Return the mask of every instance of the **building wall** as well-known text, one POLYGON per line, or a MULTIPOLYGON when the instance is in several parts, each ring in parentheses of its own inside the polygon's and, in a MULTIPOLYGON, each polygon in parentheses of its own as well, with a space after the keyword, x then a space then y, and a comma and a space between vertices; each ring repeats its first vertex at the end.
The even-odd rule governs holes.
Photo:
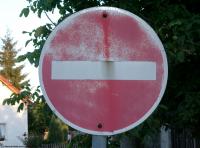
POLYGON ((27 110, 24 110, 19 113, 17 111, 18 106, 17 104, 13 106, 3 105, 2 104, 4 99, 9 97, 12 93, 5 85, 0 82, 0 123, 5 123, 6 125, 6 130, 5 141, 1 141, 2 144, 6 146, 16 145, 17 146, 23 145, 22 139, 24 138, 24 133, 28 134, 28 125, 27 114, 27 110))

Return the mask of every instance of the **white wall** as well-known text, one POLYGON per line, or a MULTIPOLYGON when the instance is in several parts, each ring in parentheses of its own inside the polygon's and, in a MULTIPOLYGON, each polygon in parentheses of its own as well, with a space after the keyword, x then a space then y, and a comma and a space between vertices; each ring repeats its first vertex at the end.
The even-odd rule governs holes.
POLYGON ((16 145, 18 146, 23 145, 22 141, 19 139, 23 138, 23 134, 26 133, 27 135, 28 131, 28 125, 27 114, 27 110, 24 110, 19 113, 18 114, 17 109, 18 105, 17 104, 13 106, 3 105, 2 104, 3 100, 11 95, 11 91, 4 85, 0 82, 0 123, 6 123, 6 140, 2 142, 0 142, 7 146, 16 145))

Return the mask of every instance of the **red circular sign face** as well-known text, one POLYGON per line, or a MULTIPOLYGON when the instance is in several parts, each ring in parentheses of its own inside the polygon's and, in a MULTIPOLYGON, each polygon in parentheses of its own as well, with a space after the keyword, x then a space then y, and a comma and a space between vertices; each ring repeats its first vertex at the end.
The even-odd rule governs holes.
POLYGON ((101 135, 111 135, 121 133, 133 128, 145 120, 155 109, 159 103, 166 87, 167 77, 167 64, 166 55, 162 44, 156 34, 148 24, 134 14, 121 9, 106 7, 99 7, 84 10, 74 14, 67 18, 61 23, 57 27, 50 35, 46 42, 41 55, 39 69, 40 80, 42 91, 51 109, 66 123, 76 129, 90 134, 101 135))

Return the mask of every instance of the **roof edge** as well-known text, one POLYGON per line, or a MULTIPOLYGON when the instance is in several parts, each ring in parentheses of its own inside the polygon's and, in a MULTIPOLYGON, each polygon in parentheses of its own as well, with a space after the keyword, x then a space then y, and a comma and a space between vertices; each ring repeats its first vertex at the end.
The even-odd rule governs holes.
POLYGON ((20 90, 12 85, 13 84, 9 82, 4 76, 0 75, 0 81, 10 89, 13 93, 18 94, 20 93, 20 90))

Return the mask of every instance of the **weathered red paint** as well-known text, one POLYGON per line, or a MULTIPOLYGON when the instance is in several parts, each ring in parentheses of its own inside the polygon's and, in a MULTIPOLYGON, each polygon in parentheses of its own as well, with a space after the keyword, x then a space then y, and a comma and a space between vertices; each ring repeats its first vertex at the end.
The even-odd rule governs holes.
POLYGON ((102 15, 103 20, 102 18, 101 20, 103 31, 103 37, 104 43, 103 41, 104 45, 104 49, 103 47, 104 53, 104 57, 105 55, 106 60, 109 60, 110 54, 109 50, 110 46, 109 39, 109 32, 108 28, 109 24, 109 20, 108 17, 109 17, 107 13, 108 12, 103 12, 102 15))
POLYGON ((151 38, 149 32, 143 28, 139 22, 126 14, 110 11, 96 10, 78 15, 69 23, 58 30, 48 46, 48 51, 45 51, 42 63, 42 77, 45 90, 51 103, 63 117, 72 123, 84 129, 100 132, 112 132, 127 127, 140 119, 149 111, 156 101, 160 93, 163 80, 164 69, 163 66, 163 60, 158 43, 151 38), (52 60, 75 61, 141 61, 152 61, 156 62, 156 80, 141 81, 133 80, 130 81, 118 80, 51 80, 51 64, 52 60), (101 17, 105 12, 108 17, 101 17), (102 128, 98 128, 98 124, 102 124, 102 128))

